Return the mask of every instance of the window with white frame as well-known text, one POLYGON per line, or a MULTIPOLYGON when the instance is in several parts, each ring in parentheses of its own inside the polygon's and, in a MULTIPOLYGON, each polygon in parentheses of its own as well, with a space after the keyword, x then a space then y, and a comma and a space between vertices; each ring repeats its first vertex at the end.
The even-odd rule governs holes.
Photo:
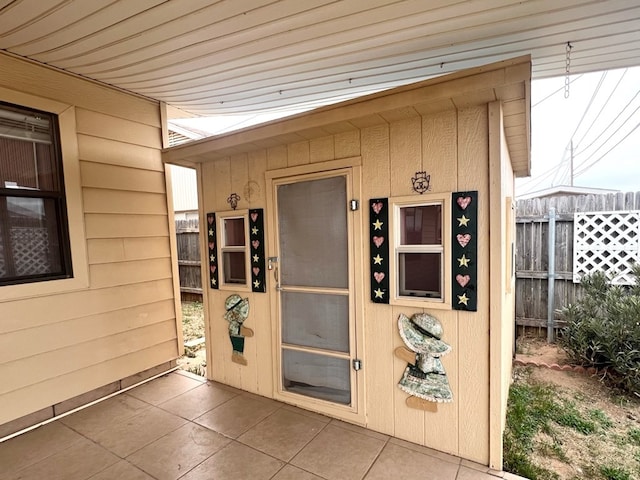
POLYGON ((444 271, 446 263, 444 257, 445 251, 443 242, 445 210, 444 201, 439 200, 418 203, 394 203, 394 233, 393 251, 395 268, 395 299, 429 300, 442 302, 444 298, 444 271))
POLYGON ((219 222, 219 232, 221 232, 220 248, 221 262, 222 285, 233 286, 248 286, 248 249, 247 234, 248 222, 247 213, 232 212, 218 214, 219 222))
POLYGON ((0 285, 9 285, 72 277, 72 269, 63 173, 57 115, 0 102, 0 285))

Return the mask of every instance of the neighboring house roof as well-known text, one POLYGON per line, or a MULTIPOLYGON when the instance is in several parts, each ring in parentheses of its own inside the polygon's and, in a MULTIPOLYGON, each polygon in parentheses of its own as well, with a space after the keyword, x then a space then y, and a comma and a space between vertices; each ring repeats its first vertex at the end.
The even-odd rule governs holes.
POLYGON ((210 0, 69 1, 53 0, 25 1, 0 1, 0 50, 155 99, 194 115, 238 114, 317 106, 525 54, 533 56, 533 78, 571 74, 639 65, 640 61, 640 4, 629 0, 588 1, 568 0, 557 2, 544 1, 372 0, 279 0, 214 1, 210 0))
POLYGON ((585 187, 562 185, 556 186, 516 196, 516 200, 523 200, 533 198, 541 198, 557 196, 599 194, 617 193, 619 190, 599 188, 585 187))

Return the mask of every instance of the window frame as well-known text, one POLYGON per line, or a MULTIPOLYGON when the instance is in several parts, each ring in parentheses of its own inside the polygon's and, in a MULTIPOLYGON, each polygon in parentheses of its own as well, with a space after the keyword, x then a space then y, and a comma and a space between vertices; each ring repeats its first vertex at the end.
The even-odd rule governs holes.
POLYGON ((219 289, 224 290, 246 291, 251 292, 251 283, 250 267, 251 269, 250 254, 249 217, 247 208, 242 210, 236 210, 221 212, 216 212, 217 229, 218 233, 218 253, 220 274, 219 279, 219 289), (232 253, 235 252, 240 252, 244 253, 245 275, 244 283, 227 283, 225 279, 226 275, 226 271, 224 253, 232 253), (244 225, 243 231, 244 237, 244 246, 230 246, 226 245, 226 239, 225 220, 242 217, 244 225))
POLYGON ((54 114, 58 116, 59 141, 67 211, 67 220, 71 261, 73 268, 73 276, 69 278, 63 278, 47 281, 23 283, 0 286, 0 304, 20 299, 32 298, 84 290, 90 287, 89 276, 88 253, 85 231, 83 202, 81 185, 78 137, 76 126, 76 108, 70 104, 2 87, 0 91, 0 101, 32 109, 54 114))
POLYGON ((389 198, 390 212, 389 224, 390 248, 390 267, 389 271, 391 276, 390 287, 391 291, 390 304, 420 308, 451 309, 451 248, 449 239, 451 238, 451 203, 450 194, 425 194, 420 196, 394 197, 389 198), (440 277, 441 293, 439 297, 400 295, 402 278, 400 273, 402 266, 400 253, 438 253, 440 257, 440 277), (401 243, 401 208, 436 205, 441 206, 441 244, 411 245, 405 245, 401 243))
MULTIPOLYGON (((56 170, 55 174, 58 187, 56 190, 44 190, 25 188, 11 188, 0 184, 0 210, 8 210, 8 198, 25 198, 38 199, 43 201, 52 200, 55 211, 56 229, 60 267, 59 271, 50 273, 36 274, 0 278, 0 287, 70 278, 73 278, 73 270, 70 247, 64 176, 64 166, 62 160, 60 133, 57 114, 2 101, 0 99, 0 108, 4 108, 10 111, 47 117, 50 123, 49 132, 51 138, 52 152, 56 170)), ((16 268, 13 254, 12 255, 4 261, 9 264, 11 268, 16 268)), ((4 244, 11 250, 10 241, 4 244)), ((8 234, 3 230, 3 235, 8 234)), ((48 223, 46 228, 50 228, 48 223)))

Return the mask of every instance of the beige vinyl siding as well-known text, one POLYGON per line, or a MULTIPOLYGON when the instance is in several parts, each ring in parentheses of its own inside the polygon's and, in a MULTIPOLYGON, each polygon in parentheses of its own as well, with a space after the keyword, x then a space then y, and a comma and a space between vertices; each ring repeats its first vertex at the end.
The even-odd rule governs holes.
POLYGON ((82 206, 81 226, 84 236, 82 247, 87 250, 83 264, 74 264, 74 271, 88 271, 88 286, 55 293, 34 294, 7 300, 0 286, 0 391, 0 424, 30 413, 176 358, 179 352, 171 258, 165 176, 161 158, 160 111, 157 103, 7 56, 0 56, 0 100, 46 109, 51 105, 63 110, 73 109, 75 113, 75 131, 70 132, 77 147, 77 160, 68 167, 78 171, 79 183, 65 185, 68 194, 75 192, 82 206))

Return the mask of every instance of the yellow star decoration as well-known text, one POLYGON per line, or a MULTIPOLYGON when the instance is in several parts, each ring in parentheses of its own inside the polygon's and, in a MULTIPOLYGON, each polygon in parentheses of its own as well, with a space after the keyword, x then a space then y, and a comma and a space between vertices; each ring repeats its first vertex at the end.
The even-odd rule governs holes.
POLYGON ((253 256, 253 261, 254 263, 258 263, 259 261, 259 257, 257 254, 253 256))
POLYGON ((215 262, 215 257, 214 255, 210 255, 210 260, 212 263, 215 262))
POLYGON ((459 223, 458 227, 467 226, 470 220, 469 218, 468 218, 464 215, 462 215, 462 217, 457 218, 457 219, 459 223))
POLYGON ((209 229, 209 236, 212 237, 213 237, 214 233, 214 230, 213 229, 209 229))
POLYGON ((253 283, 255 289, 256 287, 256 289, 260 287, 260 281, 258 280, 255 280, 253 283))
POLYGON ((378 289, 374 291, 375 297, 375 298, 379 298, 382 299, 384 295, 384 293, 379 287, 378 289))
POLYGON ((463 293, 463 295, 457 295, 458 300, 458 304, 463 304, 468 307, 468 303, 469 299, 466 295, 466 293, 463 293))
POLYGON ((372 224, 374 228, 374 230, 381 230, 381 228, 384 224, 378 218, 375 223, 372 224))
POLYGON ((464 255, 456 260, 459 262, 459 267, 468 267, 469 265, 470 259, 466 258, 466 256, 467 255, 463 254, 464 255))
POLYGON ((214 286, 217 284, 216 280, 217 279, 213 278, 211 280, 211 285, 214 286))
POLYGON ((253 228, 252 226, 252 235, 257 235, 259 230, 258 229, 258 228, 254 226, 253 228))
POLYGON ((378 254, 374 257, 373 258, 374 265, 382 265, 383 258, 378 254))

